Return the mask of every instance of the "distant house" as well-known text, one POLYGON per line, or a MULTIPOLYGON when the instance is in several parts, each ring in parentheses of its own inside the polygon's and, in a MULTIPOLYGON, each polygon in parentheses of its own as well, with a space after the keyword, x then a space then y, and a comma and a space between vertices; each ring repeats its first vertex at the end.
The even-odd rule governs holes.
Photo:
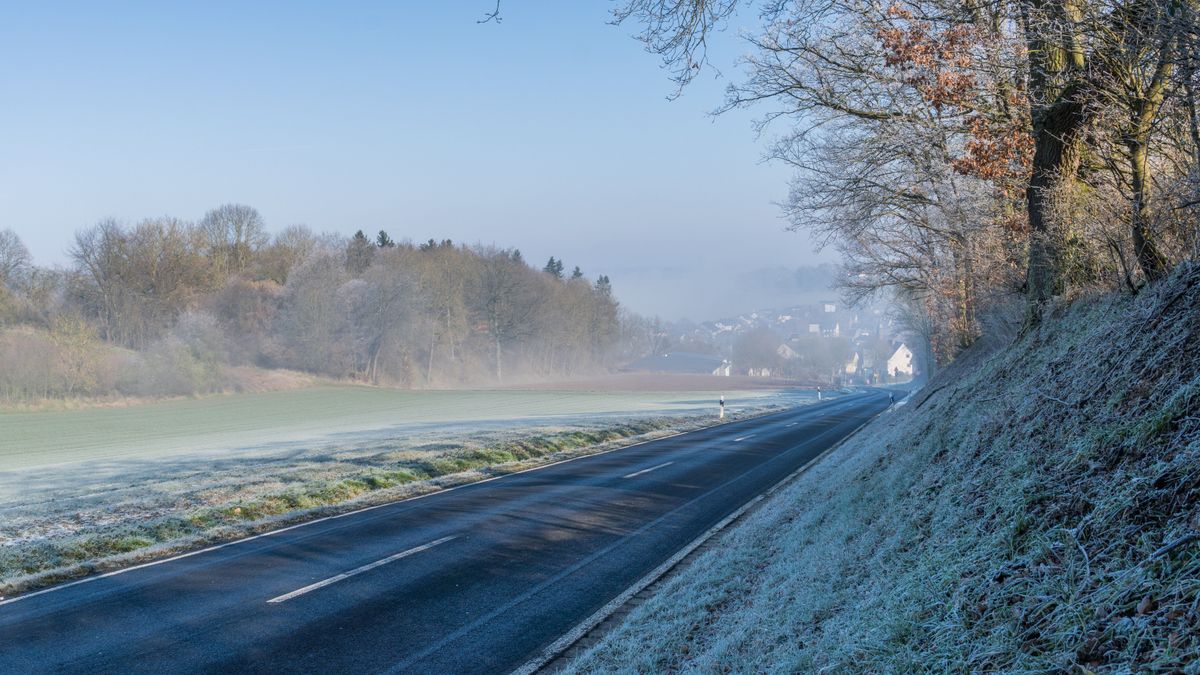
POLYGON ((800 355, 787 344, 782 344, 777 348, 776 353, 785 360, 791 360, 796 358, 800 355))
POLYGON ((851 356, 845 365, 845 374, 852 376, 858 374, 862 364, 862 358, 860 353, 856 351, 851 356))
POLYGON ((887 362, 887 373, 892 376, 899 377, 903 375, 911 378, 914 372, 913 363, 913 351, 901 342, 887 362))
POLYGON ((726 376, 731 376, 731 364, 722 357, 684 352, 676 352, 667 354, 647 356, 632 363, 625 370, 648 372, 688 374, 700 374, 726 376))

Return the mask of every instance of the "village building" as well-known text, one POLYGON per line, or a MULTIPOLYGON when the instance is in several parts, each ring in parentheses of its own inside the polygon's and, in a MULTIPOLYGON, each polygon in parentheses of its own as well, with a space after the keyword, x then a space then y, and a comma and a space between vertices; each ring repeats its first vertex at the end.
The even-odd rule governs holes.
POLYGON ((910 378, 914 375, 913 358, 913 353, 909 347, 905 344, 901 342, 887 362, 887 373, 894 378, 906 377, 910 378))

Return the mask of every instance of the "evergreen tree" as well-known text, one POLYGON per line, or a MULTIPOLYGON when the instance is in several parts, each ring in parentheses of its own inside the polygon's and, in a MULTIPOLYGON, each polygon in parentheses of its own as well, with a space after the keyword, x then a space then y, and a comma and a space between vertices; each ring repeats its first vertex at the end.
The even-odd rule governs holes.
POLYGON ((392 248, 395 246, 395 242, 390 237, 384 230, 380 230, 376 239, 376 245, 380 248, 392 248))
POLYGON ((584 275, 583 274, 579 266, 575 266, 572 274, 571 279, 574 280, 582 279, 584 275))
POLYGON ((597 280, 596 285, 596 291, 601 295, 605 297, 612 297, 612 288, 610 280, 607 275, 600 275, 597 280))
POLYGON ((556 260, 552 255, 543 270, 544 272, 558 279, 562 279, 564 266, 561 260, 556 260))
POLYGON ((346 256, 346 269, 354 275, 360 275, 370 266, 374 251, 374 245, 366 236, 362 230, 358 230, 352 238, 347 247, 346 256))

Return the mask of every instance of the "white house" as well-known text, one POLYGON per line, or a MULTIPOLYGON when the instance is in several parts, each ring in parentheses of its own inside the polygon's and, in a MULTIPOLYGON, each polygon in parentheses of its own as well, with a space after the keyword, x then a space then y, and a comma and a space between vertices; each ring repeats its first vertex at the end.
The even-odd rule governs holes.
POLYGON ((860 368, 862 359, 860 353, 855 351, 845 365, 845 373, 848 375, 856 375, 860 368))
POLYGON ((887 362, 887 374, 894 376, 904 375, 911 378, 913 374, 913 352, 902 342, 892 355, 887 362))

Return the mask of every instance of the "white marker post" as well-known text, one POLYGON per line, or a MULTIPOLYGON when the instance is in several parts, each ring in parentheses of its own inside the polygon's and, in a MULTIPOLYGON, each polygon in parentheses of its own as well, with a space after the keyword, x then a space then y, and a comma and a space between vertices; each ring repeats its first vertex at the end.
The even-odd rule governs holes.
POLYGON ((822 394, 821 387, 819 386, 817 387, 818 401, 822 401, 822 394))
POLYGON ((719 419, 723 420, 725 415, 725 400, 723 394, 720 398, 719 403, 720 408, 719 411, 719 419))

